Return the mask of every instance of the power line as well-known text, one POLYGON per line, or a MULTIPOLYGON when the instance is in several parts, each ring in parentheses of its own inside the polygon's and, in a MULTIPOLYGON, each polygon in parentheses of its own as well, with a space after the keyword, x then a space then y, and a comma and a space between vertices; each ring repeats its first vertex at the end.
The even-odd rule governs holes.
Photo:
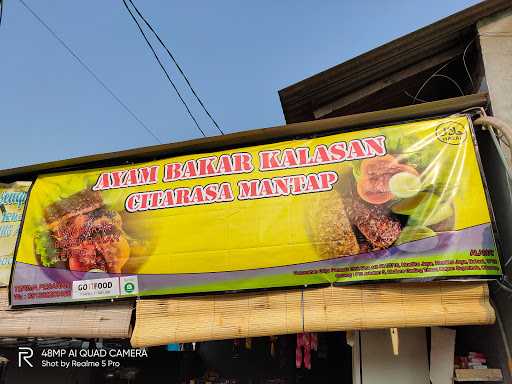
POLYGON ((176 66, 178 70, 186 82, 191 91, 207 115, 222 135, 225 133, 223 131, 208 110, 205 105, 196 92, 192 86, 191 83, 178 63, 174 56, 155 30, 142 14, 133 2, 132 0, 128 0, 135 10, 139 16, 154 35, 166 51, 176 66))
POLYGON ((29 7, 27 3, 23 0, 18 0, 32 15, 40 24, 44 26, 47 31, 54 37, 83 68, 106 90, 132 117, 134 119, 159 143, 162 144, 162 142, 157 136, 135 113, 114 93, 112 89, 108 87, 106 83, 100 79, 97 74, 71 49, 67 43, 63 41, 49 25, 39 16, 36 13, 33 9, 29 7))
POLYGON ((413 99, 413 103, 415 103, 417 101, 420 94, 423 89, 430 81, 433 78, 440 72, 450 64, 455 59, 452 59, 446 63, 436 70, 433 74, 428 77, 418 90, 413 99))
POLYGON ((444 78, 452 82, 457 88, 461 94, 461 96, 465 96, 465 94, 464 92, 458 83, 451 77, 446 75, 441 74, 437 74, 432 77, 444 78))
POLYGON ((472 78, 471 74, 466 63, 465 56, 466 58, 466 53, 468 49, 475 40, 475 38, 473 38, 467 45, 464 50, 462 57, 463 64, 467 75, 470 81, 472 87, 471 91, 475 91, 475 85, 472 78))
POLYGON ((0 26, 2 22, 3 13, 3 9, 4 3, 3 5, 3 0, 0 0, 0 26))
POLYGON ((148 39, 137 19, 135 17, 125 0, 123 0, 123 4, 129 13, 131 17, 136 24, 139 30, 143 37, 153 54, 158 63, 180 100, 187 110, 188 114, 195 124, 197 128, 205 138, 206 136, 203 130, 202 130, 187 104, 183 98, 175 84, 172 80, 169 74, 166 69, 163 65, 154 48, 148 39))

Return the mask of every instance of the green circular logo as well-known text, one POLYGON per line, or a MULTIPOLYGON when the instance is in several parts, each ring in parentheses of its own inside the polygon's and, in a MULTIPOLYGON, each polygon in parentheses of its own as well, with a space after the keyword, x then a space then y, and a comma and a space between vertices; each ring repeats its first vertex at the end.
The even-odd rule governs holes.
POLYGON ((125 282, 124 288, 125 292, 130 293, 134 292, 135 286, 132 282, 127 282, 126 284, 125 282))

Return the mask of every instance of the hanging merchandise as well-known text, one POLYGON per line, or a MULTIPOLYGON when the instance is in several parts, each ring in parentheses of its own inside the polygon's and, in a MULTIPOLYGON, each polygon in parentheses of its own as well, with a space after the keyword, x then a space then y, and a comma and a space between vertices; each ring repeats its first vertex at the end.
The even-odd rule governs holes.
POLYGON ((309 370, 311 369, 311 342, 310 335, 309 333, 305 333, 304 335, 303 333, 303 359, 304 367, 309 370))
POLYGON ((311 369, 311 350, 317 351, 318 347, 318 337, 316 333, 311 333, 308 332, 297 334, 296 359, 296 367, 300 368, 303 364, 306 369, 311 369))
POLYGON ((166 349, 167 351, 174 352, 179 352, 180 350, 180 344, 173 343, 171 344, 167 344, 166 349))
POLYGON ((242 339, 233 339, 233 353, 232 357, 233 359, 237 359, 240 358, 240 340, 242 339))
POLYGON ((303 334, 297 334, 296 337, 296 368, 301 368, 302 364, 302 352, 303 338, 303 334))
POLYGON ((311 337, 311 349, 315 351, 315 353, 318 349, 318 337, 317 333, 310 333, 311 337))
POLYGON ((278 338, 277 336, 270 336, 270 353, 272 358, 275 358, 276 354, 276 345, 278 338))

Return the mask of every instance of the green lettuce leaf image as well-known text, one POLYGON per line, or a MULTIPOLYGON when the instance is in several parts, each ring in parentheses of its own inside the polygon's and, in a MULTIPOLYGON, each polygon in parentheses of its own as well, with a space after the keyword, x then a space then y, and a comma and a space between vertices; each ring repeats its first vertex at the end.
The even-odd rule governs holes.
POLYGON ((49 231, 41 230, 35 233, 34 242, 36 253, 40 256, 42 265, 46 267, 51 267, 55 265, 59 261, 58 257, 58 253, 50 236, 49 231))

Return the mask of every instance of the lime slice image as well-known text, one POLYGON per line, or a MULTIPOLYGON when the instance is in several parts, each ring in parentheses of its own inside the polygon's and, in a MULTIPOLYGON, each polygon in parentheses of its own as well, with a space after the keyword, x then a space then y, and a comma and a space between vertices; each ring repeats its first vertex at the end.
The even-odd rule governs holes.
POLYGON ((406 172, 401 172, 392 176, 389 181, 389 188, 391 192, 397 197, 402 198, 408 198, 413 196, 420 192, 421 188, 421 181, 419 177, 413 174, 406 172))

